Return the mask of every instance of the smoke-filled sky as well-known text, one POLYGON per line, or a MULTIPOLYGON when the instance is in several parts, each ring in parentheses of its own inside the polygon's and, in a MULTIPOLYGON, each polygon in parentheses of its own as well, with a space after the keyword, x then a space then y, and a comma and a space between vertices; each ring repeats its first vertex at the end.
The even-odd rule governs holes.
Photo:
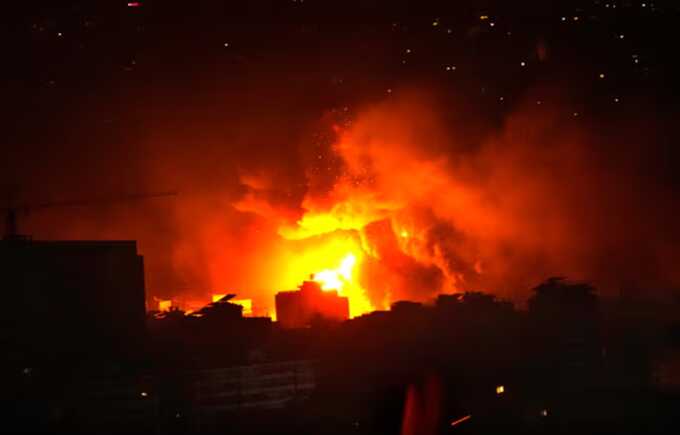
POLYGON ((304 265, 326 267, 323 252, 351 247, 363 253, 357 278, 373 308, 381 308, 398 299, 428 300, 441 291, 482 290, 521 300, 532 285, 549 276, 560 275, 592 281, 604 291, 615 292, 624 287, 667 290, 680 286, 678 211, 678 71, 673 62, 673 29, 680 14, 674 2, 499 2, 456 2, 273 0, 240 2, 141 1, 136 8, 119 1, 34 2, 7 7, 3 79, 3 151, 0 186, 3 202, 18 204, 101 198, 136 193, 177 190, 177 197, 79 207, 43 209, 20 218, 20 230, 40 239, 136 239, 145 258, 149 294, 206 298, 211 293, 234 292, 269 307, 275 291, 294 287, 307 274, 304 265))

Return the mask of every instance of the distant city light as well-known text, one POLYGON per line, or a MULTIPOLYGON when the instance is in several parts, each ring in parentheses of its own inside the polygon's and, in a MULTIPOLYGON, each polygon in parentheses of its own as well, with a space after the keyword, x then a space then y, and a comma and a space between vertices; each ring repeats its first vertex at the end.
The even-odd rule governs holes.
POLYGON ((501 395, 504 394, 505 390, 504 386, 502 385, 500 385, 496 387, 496 393, 497 395, 501 395))
POLYGON ((546 417, 547 417, 549 413, 547 409, 543 409, 541 412, 541 416, 546 417))
POLYGON ((143 391, 140 395, 142 396, 140 397, 147 397, 148 395, 148 393, 143 391))

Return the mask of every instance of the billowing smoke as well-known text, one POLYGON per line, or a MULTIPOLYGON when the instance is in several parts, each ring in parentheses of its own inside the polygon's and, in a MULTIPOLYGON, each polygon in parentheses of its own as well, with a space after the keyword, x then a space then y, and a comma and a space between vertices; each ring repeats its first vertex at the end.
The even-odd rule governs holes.
MULTIPOLYGON (((495 131, 473 149, 456 141, 456 123, 446 123, 446 111, 427 95, 412 93, 367 107, 348 126, 334 126, 337 134, 329 149, 341 162, 321 174, 325 178, 330 171, 334 181, 324 189, 310 190, 292 210, 301 210, 301 216, 277 211, 274 205, 266 202, 267 190, 251 183, 240 207, 275 221, 284 239, 306 239, 354 229, 361 237, 363 249, 369 254, 360 271, 362 283, 375 307, 396 299, 428 300, 439 292, 485 290, 512 297, 523 297, 530 286, 548 276, 561 275, 592 281, 607 292, 644 286, 669 288, 678 284, 678 276, 672 264, 678 253, 670 240, 677 240, 677 227, 671 224, 675 209, 671 191, 666 191, 657 179, 641 172, 646 143, 625 129, 605 136, 556 104, 551 108, 522 105, 495 131)), ((305 176, 309 185, 318 185, 316 172, 308 169, 305 176)))
POLYGON ((294 288, 311 273, 341 267, 354 254, 359 308, 384 307, 398 299, 428 300, 440 292, 478 289, 521 300, 536 283, 555 274, 588 281, 611 295, 624 288, 658 291, 680 286, 678 211, 677 105, 672 97, 675 88, 670 27, 612 42, 610 27, 604 20, 584 33, 553 25, 565 11, 548 1, 526 9, 495 5, 493 15, 508 16, 491 29, 477 19, 487 2, 449 2, 434 9, 425 2, 357 2, 353 7, 344 2, 263 2, 206 2, 199 7, 187 7, 187 2, 153 2, 121 18, 122 8, 77 7, 51 8, 12 16, 10 66, 4 69, 4 145, 0 168, 0 201, 31 204, 175 190, 180 196, 93 206, 41 209, 20 217, 20 231, 37 239, 136 239, 145 258, 147 292, 160 297, 180 296, 208 302, 212 293, 235 293, 271 309, 275 291, 294 288), (441 25, 431 26, 432 17, 441 17, 441 25))
MULTIPOLYGON (((529 288, 548 276, 559 275, 591 281, 604 291, 615 292, 623 288, 667 289, 679 285, 675 187, 658 172, 663 166, 664 123, 631 112, 628 126, 576 118, 559 94, 539 107, 530 96, 497 126, 484 125, 484 134, 473 134, 475 115, 465 115, 465 106, 438 99, 435 93, 398 91, 386 99, 346 111, 323 112, 314 101, 291 107, 299 90, 281 94, 265 107, 247 91, 228 90, 212 98, 236 101, 241 109, 224 114, 220 104, 200 110, 171 107, 164 111, 155 106, 139 109, 150 128, 123 149, 98 145, 106 153, 80 166, 93 174, 59 172, 45 179, 59 180, 48 199, 174 189, 181 191, 177 198, 101 207, 55 210, 28 216, 23 223, 40 238, 137 238, 146 260, 148 292, 165 297, 176 295, 208 300, 210 293, 234 292, 270 309, 275 291, 293 288, 311 273, 338 265, 345 252, 360 250, 362 256, 356 276, 372 307, 381 308, 398 299, 428 300, 443 291, 482 290, 522 300, 529 288)), ((55 166, 63 160, 55 153, 55 166)))

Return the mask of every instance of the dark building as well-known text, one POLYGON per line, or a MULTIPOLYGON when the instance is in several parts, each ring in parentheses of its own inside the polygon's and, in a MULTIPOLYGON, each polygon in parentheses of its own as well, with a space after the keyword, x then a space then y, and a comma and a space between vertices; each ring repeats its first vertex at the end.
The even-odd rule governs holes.
POLYGON ((594 288, 586 283, 570 282, 563 278, 554 277, 534 288, 534 294, 528 301, 528 314, 534 338, 535 360, 539 365, 533 375, 534 379, 541 379, 542 385, 558 385, 561 391, 585 391, 600 386, 603 380, 603 344, 601 334, 602 326, 600 300, 594 288))
POLYGON ((348 298, 339 296, 336 291, 323 291, 319 283, 312 281, 305 281, 299 288, 299 290, 278 292, 275 298, 277 320, 282 327, 289 328, 297 328, 309 326, 311 321, 316 317, 322 317, 334 320, 346 320, 349 316, 349 305, 348 298))
POLYGON ((3 293, 3 313, 0 317, 0 338, 3 348, 19 359, 49 358, 56 359, 70 357, 81 359, 97 356, 119 356, 133 352, 144 336, 145 316, 145 291, 143 259, 137 252, 136 241, 33 241, 28 239, 0 240, 0 270, 3 293))

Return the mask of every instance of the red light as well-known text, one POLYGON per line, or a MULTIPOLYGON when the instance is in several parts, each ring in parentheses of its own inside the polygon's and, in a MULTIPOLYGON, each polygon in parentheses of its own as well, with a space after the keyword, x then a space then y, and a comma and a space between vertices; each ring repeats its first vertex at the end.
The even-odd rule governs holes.
POLYGON ((471 419, 471 415, 467 415, 463 417, 456 420, 452 421, 450 425, 453 426, 455 426, 468 420, 471 419))
POLYGON ((141 3, 139 2, 128 2, 127 5, 129 7, 140 7, 141 5, 141 3))

